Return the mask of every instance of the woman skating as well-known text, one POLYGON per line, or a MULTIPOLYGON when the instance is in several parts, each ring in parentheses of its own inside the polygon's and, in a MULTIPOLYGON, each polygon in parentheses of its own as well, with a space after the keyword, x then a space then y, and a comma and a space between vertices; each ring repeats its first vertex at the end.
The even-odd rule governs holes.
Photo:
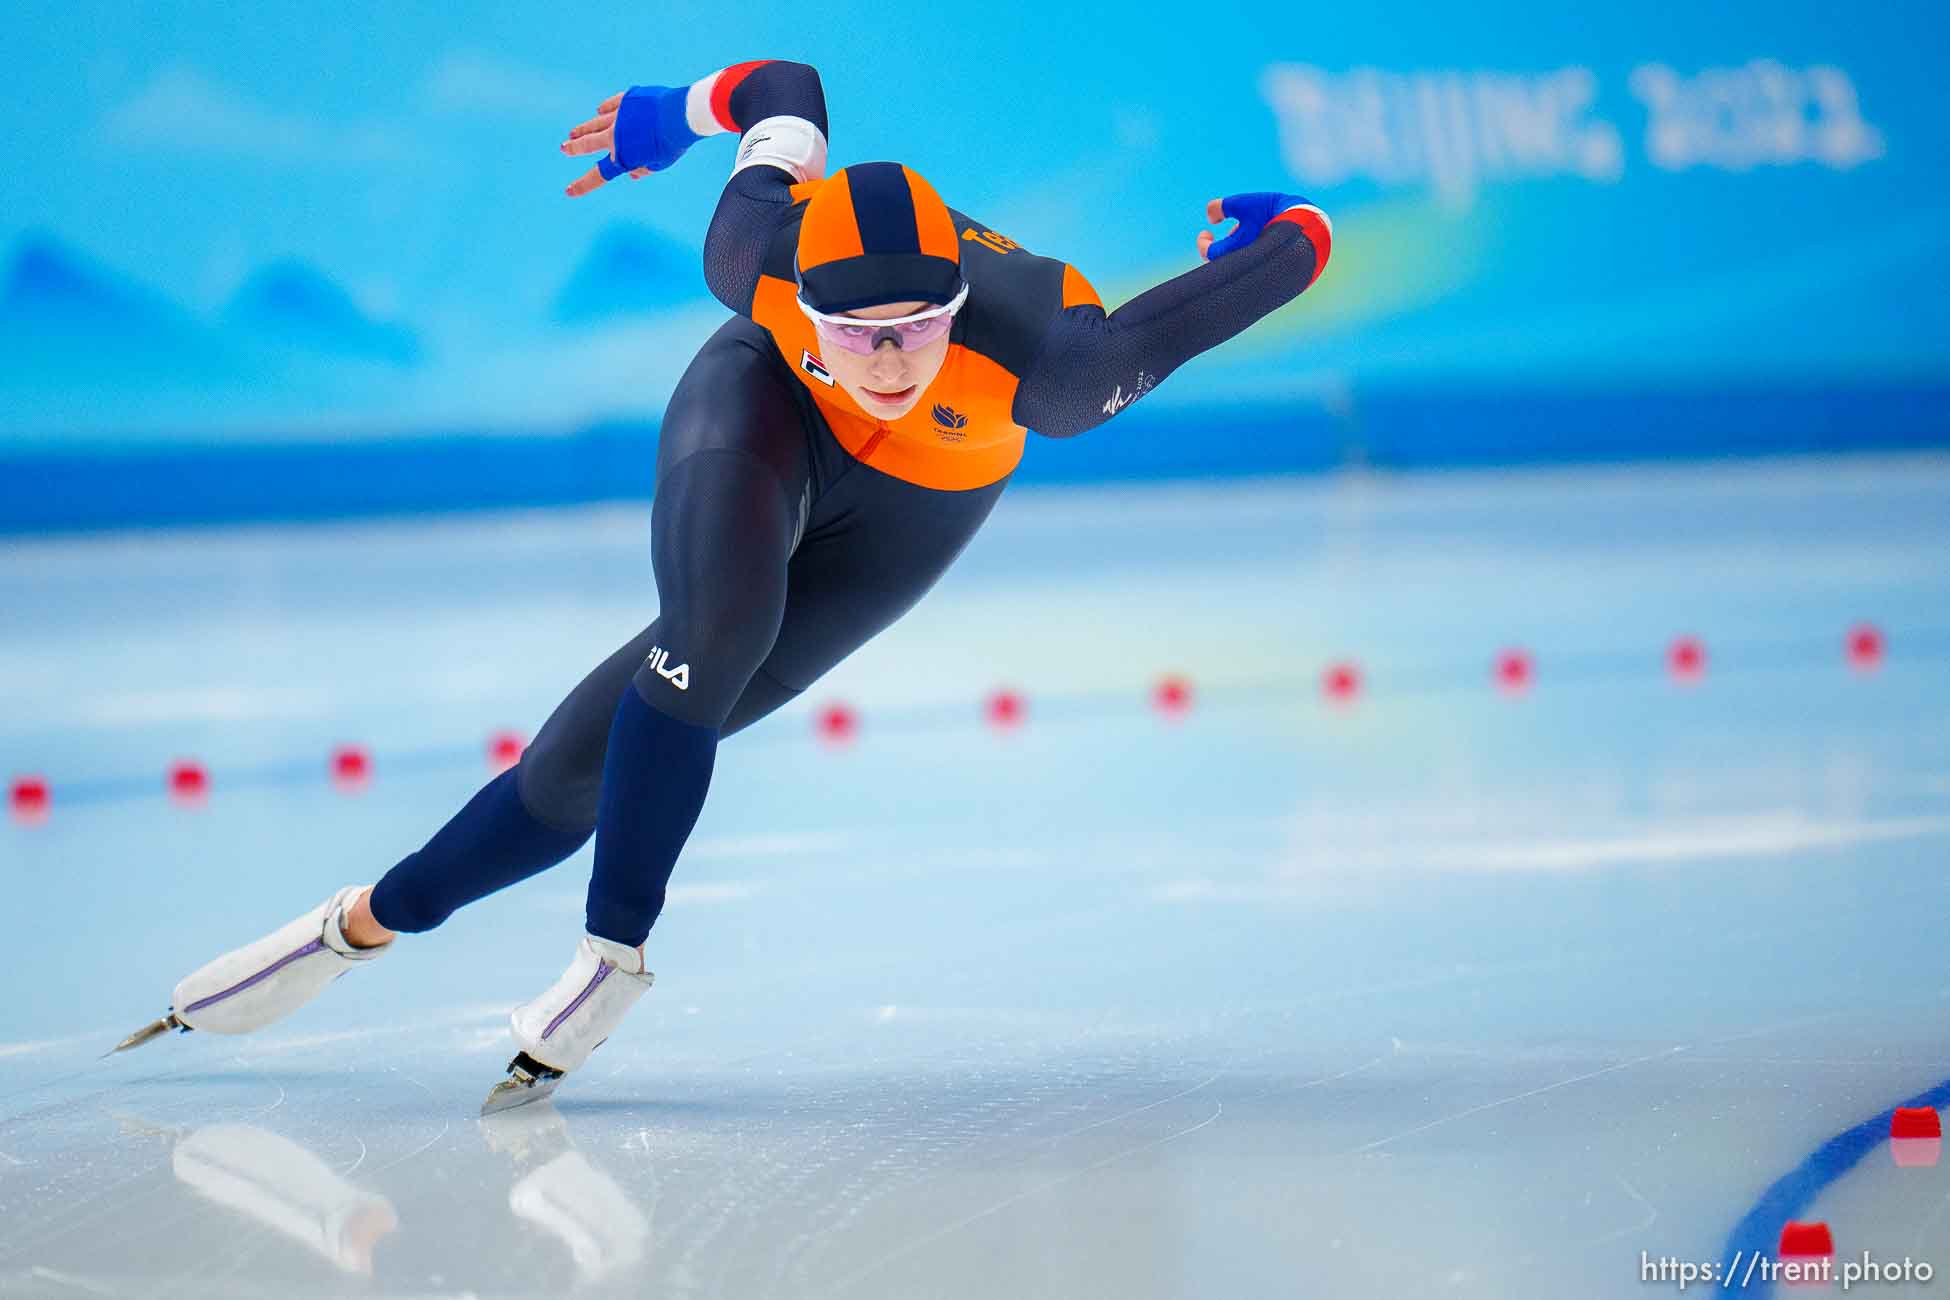
POLYGON ((596 837, 583 934, 561 979, 510 1017, 517 1055, 484 1110, 543 1097, 611 1034, 652 981, 642 952, 679 855, 704 803, 720 741, 774 711, 914 605, 950 565, 988 515, 1023 454, 1027 431, 1064 438, 1105 423, 1195 355, 1232 337, 1310 286, 1327 262, 1332 232, 1324 214, 1299 196, 1260 192, 1210 202, 1207 220, 1239 222, 1227 236, 1198 235, 1201 264, 1109 313, 1075 267, 1037 255, 946 205, 919 174, 897 163, 860 163, 826 176, 827 120, 818 74, 801 63, 764 61, 731 66, 686 87, 636 87, 607 101, 561 147, 603 159, 567 191, 578 197, 627 172, 639 179, 668 167, 704 135, 739 132, 736 162, 704 244, 705 280, 734 315, 702 348, 672 395, 661 426, 650 532, 659 614, 641 634, 609 656, 557 707, 518 764, 489 783, 426 844, 370 886, 348 886, 290 924, 197 970, 176 986, 170 1014, 123 1042, 132 1047, 172 1027, 241 1034, 293 1012, 337 976, 385 953, 400 932, 426 933, 468 903, 555 865, 596 837))

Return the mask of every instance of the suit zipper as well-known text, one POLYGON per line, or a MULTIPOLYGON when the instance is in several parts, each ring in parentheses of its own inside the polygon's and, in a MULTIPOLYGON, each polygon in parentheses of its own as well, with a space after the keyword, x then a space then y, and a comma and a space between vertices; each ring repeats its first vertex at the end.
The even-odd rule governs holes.
POLYGON ((890 426, 881 421, 876 421, 876 430, 856 454, 856 458, 863 462, 869 459, 891 432, 890 426))

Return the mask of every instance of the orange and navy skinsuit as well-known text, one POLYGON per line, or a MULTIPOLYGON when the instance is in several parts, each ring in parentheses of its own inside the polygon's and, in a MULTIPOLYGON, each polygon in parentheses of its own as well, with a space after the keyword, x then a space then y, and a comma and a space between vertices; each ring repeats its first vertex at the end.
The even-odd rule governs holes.
MULTIPOLYGON (((585 922, 589 933, 630 947, 641 943, 663 907, 667 882, 705 799, 719 741, 777 709, 918 602, 979 530, 1021 456, 1027 430, 1067 437, 1108 420, 1197 353, 1231 337, 1311 284, 1327 257, 1327 224, 1316 208, 1286 210, 1252 240, 1107 314, 1085 277, 1064 262, 1039 256, 951 209, 951 228, 909 229, 911 244, 954 248, 971 292, 955 323, 944 367, 911 413, 889 423, 866 415, 824 372, 811 324, 791 303, 807 196, 824 178, 824 99, 812 68, 776 61, 728 67, 666 103, 683 113, 691 136, 740 131, 740 165, 724 192, 706 240, 706 281, 736 313, 700 350, 670 398, 660 430, 650 543, 660 611, 655 621, 592 670, 552 714, 516 767, 487 786, 425 846, 389 872, 372 894, 373 913, 394 930, 429 930, 458 907, 562 860, 597 833, 585 922)), ((890 805, 938 791, 880 792, 890 805)), ((813 277, 821 250, 801 270, 813 277)))
MULTIPOLYGON (((704 267, 710 288, 725 305, 765 327, 847 451, 882 471, 923 486, 967 490, 1008 476, 1021 458, 1027 430, 1061 438, 1099 425, 1150 390, 1187 359, 1230 338, 1311 286, 1329 258, 1330 226, 1318 209, 1301 206, 1277 216, 1250 245, 1165 282, 1108 314, 1086 277, 1066 262, 1036 255, 972 218, 952 211, 954 239, 971 293, 956 322, 942 371, 912 410, 892 422, 869 416, 823 373, 813 325, 794 305, 801 218, 812 191, 844 178, 800 177, 781 166, 743 166, 726 186, 707 238, 704 267)), ((774 61, 735 65, 707 79, 715 127, 740 132, 757 123, 799 119, 819 132, 822 158, 827 122, 819 76, 807 65, 774 61)))

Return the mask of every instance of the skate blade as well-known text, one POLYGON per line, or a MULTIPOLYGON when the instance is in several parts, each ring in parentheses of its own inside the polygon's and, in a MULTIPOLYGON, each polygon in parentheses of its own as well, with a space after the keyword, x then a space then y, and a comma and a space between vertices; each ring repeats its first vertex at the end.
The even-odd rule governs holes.
POLYGON ((479 1113, 484 1116, 545 1099, 552 1094, 565 1076, 564 1072, 540 1062, 523 1051, 518 1053, 507 1068, 508 1078, 491 1089, 479 1113))
POLYGON ((129 1035, 108 1052, 104 1053, 102 1059, 114 1054, 141 1046, 164 1034, 177 1029, 188 1030, 186 1026, 172 1012, 164 1017, 158 1019, 129 1035))
POLYGON ((486 1116, 547 1099, 556 1089, 564 1076, 558 1073, 552 1077, 540 1078, 524 1081, 514 1078, 502 1081, 491 1090, 481 1107, 480 1114, 486 1116))

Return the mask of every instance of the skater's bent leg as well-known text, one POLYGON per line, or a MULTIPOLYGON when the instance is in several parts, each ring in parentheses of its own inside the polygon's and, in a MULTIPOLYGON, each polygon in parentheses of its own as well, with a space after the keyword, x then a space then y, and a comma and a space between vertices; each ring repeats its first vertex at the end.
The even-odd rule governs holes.
POLYGON ((714 449, 693 454, 664 473, 653 506, 652 543, 661 607, 654 645, 615 708, 602 769, 594 866, 585 917, 589 934, 628 946, 641 945, 662 909, 671 872, 703 806, 723 724, 776 640, 786 601, 787 567, 797 527, 797 496, 768 464, 740 452, 714 449))
POLYGON ((519 764, 490 781, 421 849, 401 861, 375 885, 368 904, 373 919, 385 930, 422 932, 435 928, 460 907, 563 861, 588 840, 590 829, 564 829, 545 823, 526 807, 519 791, 519 764))
POLYGON ((637 670, 657 642, 660 627, 654 622, 603 660, 557 706, 524 752, 520 765, 519 790, 524 807, 546 824, 565 830, 593 832, 597 823, 598 802, 608 738, 617 705, 637 670))
POLYGON ((655 622, 593 669, 554 710, 514 768, 481 792, 424 849, 405 860, 379 884, 377 902, 365 895, 348 913, 347 936, 361 947, 386 941, 394 928, 428 930, 465 904, 552 867, 576 851, 594 833, 604 754, 616 705, 660 630, 655 622))
MULTIPOLYGON (((652 647, 673 648, 677 625, 697 644, 727 644, 723 658, 691 665, 700 682, 686 698, 715 698, 748 651, 740 647, 758 629, 777 629, 776 611, 751 621, 751 592, 737 592, 736 608, 684 595, 714 582, 745 583, 748 575, 715 553, 735 549, 749 568, 782 572, 799 525, 809 470, 794 381, 780 372, 775 348, 750 322, 733 321, 705 347, 673 395, 660 440, 653 542, 662 605, 680 621, 659 620, 596 667, 549 718, 512 774, 483 790, 425 849, 400 864, 373 892, 369 909, 379 928, 416 930, 432 928, 458 907, 554 865, 576 851, 596 829, 609 740, 621 701, 652 647)), ((671 715, 699 726, 723 721, 706 710, 677 708, 671 715)), ((769 645, 770 630, 756 636, 769 645)))
MULTIPOLYGON (((718 741, 780 707, 917 601, 955 558, 991 510, 1004 485, 956 493, 933 492, 889 479, 869 481, 880 496, 863 501, 857 524, 805 542, 790 558, 777 617, 758 618, 771 604, 754 597, 769 579, 765 567, 708 581, 713 564, 672 576, 671 556, 658 557, 660 590, 706 590, 722 603, 725 593, 748 593, 743 614, 752 625, 742 636, 728 633, 735 620, 718 614, 721 641, 749 650, 765 643, 769 649, 752 669, 734 655, 737 673, 713 680, 714 687, 745 677, 736 698, 717 712, 715 694, 684 704, 688 692, 666 680, 684 664, 694 670, 700 658, 672 648, 681 635, 672 630, 635 677, 636 691, 625 691, 609 741, 610 760, 603 772, 600 821, 587 921, 590 934, 639 946, 662 907, 671 870, 703 802, 718 741)), ((666 619, 679 608, 666 601, 666 619)))
POLYGON ((634 686, 625 690, 611 734, 601 798, 594 868, 587 897, 586 928, 591 935, 639 948, 663 908, 669 877, 702 809, 713 768, 718 737, 717 728, 681 722, 650 706, 634 686))

